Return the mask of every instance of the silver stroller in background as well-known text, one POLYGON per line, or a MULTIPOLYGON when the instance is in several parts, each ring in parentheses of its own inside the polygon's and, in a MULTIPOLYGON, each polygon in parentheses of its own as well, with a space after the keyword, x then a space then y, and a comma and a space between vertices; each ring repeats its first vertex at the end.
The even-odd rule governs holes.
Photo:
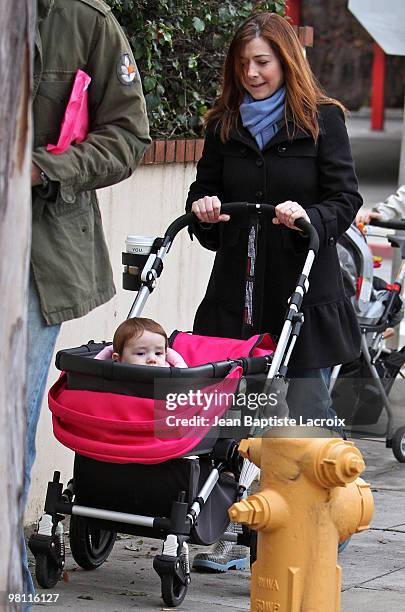
POLYGON ((404 314, 403 303, 401 297, 405 274, 405 222, 379 222, 374 220, 367 228, 367 235, 385 237, 394 248, 400 249, 401 257, 401 267, 394 282, 387 283, 375 275, 373 255, 362 232, 353 224, 339 240, 338 249, 343 278, 347 295, 351 298, 359 323, 361 334, 361 354, 357 360, 348 364, 338 365, 333 368, 330 389, 335 409, 339 416, 345 419, 349 430, 355 435, 370 434, 369 425, 377 423, 384 408, 388 417, 385 435, 387 448, 391 448, 398 461, 405 462, 405 412, 402 426, 396 429, 396 416, 391 395, 392 387, 400 385, 399 380, 405 378, 401 370, 405 362, 405 346, 398 350, 393 350, 386 347, 384 342, 387 329, 399 326, 404 314), (396 231, 383 233, 371 225, 396 231))

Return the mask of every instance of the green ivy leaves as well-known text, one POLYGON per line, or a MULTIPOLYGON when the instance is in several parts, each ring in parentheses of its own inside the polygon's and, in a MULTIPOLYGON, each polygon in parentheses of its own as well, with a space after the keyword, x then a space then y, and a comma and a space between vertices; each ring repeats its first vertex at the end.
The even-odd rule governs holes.
POLYGON ((192 21, 193 25, 193 26, 197 32, 203 32, 205 28, 205 22, 201 19, 198 17, 194 17, 192 21))

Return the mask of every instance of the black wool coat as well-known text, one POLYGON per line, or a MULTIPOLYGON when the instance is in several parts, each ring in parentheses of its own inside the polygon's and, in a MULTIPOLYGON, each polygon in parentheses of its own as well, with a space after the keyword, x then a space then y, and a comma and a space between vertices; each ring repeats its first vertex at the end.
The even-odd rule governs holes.
MULTIPOLYGON (((233 129, 228 140, 222 144, 218 129, 210 127, 207 131, 202 157, 198 164, 196 180, 190 187, 186 208, 190 210, 192 202, 206 195, 217 195, 222 203, 243 201, 276 205, 287 200, 297 201, 305 209, 320 238, 320 250, 311 270, 309 291, 305 297, 302 309, 305 319, 290 362, 293 368, 322 368, 354 360, 360 354, 360 335, 355 313, 349 300, 345 295, 336 247, 337 238, 349 227, 362 203, 353 164, 343 113, 336 105, 320 105, 319 110, 320 135, 316 144, 305 132, 299 130, 290 138, 285 124, 261 151, 248 131, 241 124, 233 129)), ((293 292, 307 254, 306 241, 298 231, 275 225, 263 218, 255 219, 233 215, 229 222, 206 226, 197 222, 190 228, 204 247, 217 252, 207 291, 195 317, 194 332, 198 334, 241 338, 265 331, 279 336, 287 309, 288 299, 293 292), (254 269, 253 318, 249 326, 244 323, 245 300, 248 254, 248 237, 253 223, 257 226, 257 255, 254 269)))

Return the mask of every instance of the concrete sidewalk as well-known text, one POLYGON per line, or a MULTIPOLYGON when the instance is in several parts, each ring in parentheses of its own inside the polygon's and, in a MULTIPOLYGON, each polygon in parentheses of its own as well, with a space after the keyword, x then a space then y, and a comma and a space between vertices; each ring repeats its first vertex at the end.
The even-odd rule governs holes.
POLYGON ((350 113, 347 120, 347 125, 356 171, 359 181, 359 190, 363 198, 365 206, 370 207, 383 200, 398 188, 399 165, 402 131, 403 111, 399 109, 387 110, 383 131, 371 131, 370 126, 370 113, 368 108, 357 112, 350 113))
MULTIPOLYGON (((365 478, 372 486, 376 509, 370 531, 354 536, 349 545, 339 558, 343 573, 342 612, 385 612, 389 610, 405 610, 405 464, 399 464, 381 439, 357 441, 357 445, 363 453, 367 464, 365 478)), ((107 562, 95 571, 87 572, 78 567, 73 560, 68 547, 65 577, 51 592, 59 593, 58 602, 44 605, 51 610, 97 610, 101 612, 109 612, 129 610, 165 610, 160 594, 160 581, 152 566, 152 560, 160 549, 160 541, 134 537, 120 536, 107 562)), ((232 612, 249 610, 250 570, 229 572, 221 575, 192 573, 192 581, 185 599, 179 610, 190 612, 232 612)), ((192 546, 191 557, 201 548, 192 546)), ((39 589, 38 593, 48 593, 44 589, 39 589)), ((35 609, 42 607, 36 604, 35 609)))

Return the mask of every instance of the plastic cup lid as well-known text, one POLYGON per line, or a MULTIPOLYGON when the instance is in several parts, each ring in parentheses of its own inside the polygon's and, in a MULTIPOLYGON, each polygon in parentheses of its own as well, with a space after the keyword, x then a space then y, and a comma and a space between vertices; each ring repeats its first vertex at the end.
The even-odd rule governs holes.
POLYGON ((126 239, 126 243, 131 245, 144 246, 152 246, 155 240, 155 236, 146 236, 128 235, 126 239))

